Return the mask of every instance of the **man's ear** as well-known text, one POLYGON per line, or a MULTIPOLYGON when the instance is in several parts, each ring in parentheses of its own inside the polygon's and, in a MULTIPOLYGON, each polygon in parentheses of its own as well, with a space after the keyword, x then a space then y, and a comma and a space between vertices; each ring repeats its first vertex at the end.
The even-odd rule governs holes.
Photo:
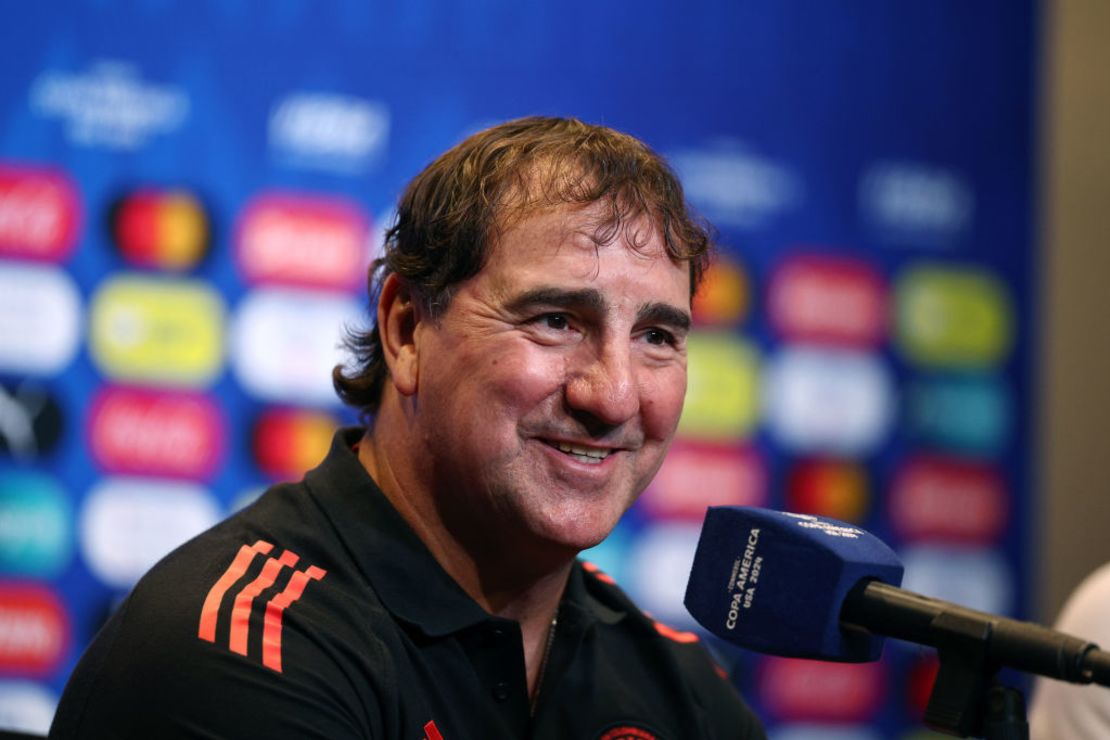
POLYGON ((416 392, 418 384, 418 354, 416 344, 416 328, 421 319, 419 308, 409 286, 395 274, 389 274, 383 282, 377 308, 377 322, 384 359, 389 369, 391 382, 402 396, 411 396, 416 392))

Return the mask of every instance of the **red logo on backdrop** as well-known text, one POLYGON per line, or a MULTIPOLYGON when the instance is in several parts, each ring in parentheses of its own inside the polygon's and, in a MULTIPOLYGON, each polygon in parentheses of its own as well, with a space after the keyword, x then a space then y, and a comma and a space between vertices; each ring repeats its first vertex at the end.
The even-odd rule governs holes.
POLYGON ((855 722, 866 720, 879 709, 884 699, 883 687, 885 678, 881 663, 839 663, 776 657, 767 657, 760 664, 758 685, 763 705, 780 721, 855 722))
POLYGON ((105 470, 115 473, 160 475, 193 479, 205 479, 212 475, 218 466, 224 445, 222 417, 216 405, 210 398, 198 394, 158 392, 121 388, 109 388, 101 391, 94 400, 90 416, 89 435, 93 457, 105 470))
POLYGON ((354 288, 363 282, 369 258, 369 220, 356 205, 343 199, 285 194, 270 194, 258 197, 247 206, 238 227, 236 243, 236 255, 242 273, 248 282, 339 289, 354 288))
POLYGON ((54 592, 42 586, 29 584, 0 584, 0 672, 6 673, 39 676, 48 674, 57 669, 65 653, 69 637, 69 627, 66 612, 54 592))
POLYGON ((935 540, 975 544, 987 544, 995 541, 1003 531, 1009 515, 1003 481, 998 471, 981 463, 927 456, 912 458, 896 475, 889 498, 890 516, 893 525, 902 537, 910 541, 935 540))
POLYGON ((884 340, 888 327, 888 297, 883 279, 871 265, 863 261, 839 257, 805 256, 790 259, 778 268, 772 277, 768 290, 769 317, 775 330, 791 341, 809 342, 864 347, 875 346, 884 340))
POLYGON ((0 164, 0 255, 56 262, 64 260, 70 253, 75 243, 79 226, 79 201, 76 188, 68 176, 57 170, 0 164))
POLYGON ((719 444, 679 441, 674 443, 657 475, 640 500, 640 506, 648 513, 663 518, 678 518, 702 521, 707 506, 763 506, 767 498, 766 473, 760 456, 752 448, 730 444, 719 444))

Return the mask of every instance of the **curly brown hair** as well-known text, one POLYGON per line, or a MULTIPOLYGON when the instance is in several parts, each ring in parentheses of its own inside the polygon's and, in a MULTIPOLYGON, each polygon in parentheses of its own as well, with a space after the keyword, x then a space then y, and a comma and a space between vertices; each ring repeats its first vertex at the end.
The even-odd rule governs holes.
MULTIPOLYGON (((434 320, 449 306, 453 287, 478 273, 502 230, 541 209, 564 205, 588 205, 604 199, 608 208, 592 239, 600 246, 609 243, 641 216, 647 216, 662 238, 670 258, 689 263, 692 296, 707 267, 712 247, 709 226, 692 215, 677 177, 662 158, 635 137, 575 119, 533 116, 518 119, 478 132, 438 157, 410 182, 398 204, 396 221, 385 233, 383 255, 370 265, 367 281, 372 310, 385 277, 394 272, 405 281, 423 310, 434 320)), ((332 371, 333 384, 340 398, 367 417, 376 412, 388 373, 376 323, 367 331, 349 331, 344 343, 356 362, 349 371, 339 364, 332 371)), ((628 236, 632 249, 641 246, 638 234, 628 236)))

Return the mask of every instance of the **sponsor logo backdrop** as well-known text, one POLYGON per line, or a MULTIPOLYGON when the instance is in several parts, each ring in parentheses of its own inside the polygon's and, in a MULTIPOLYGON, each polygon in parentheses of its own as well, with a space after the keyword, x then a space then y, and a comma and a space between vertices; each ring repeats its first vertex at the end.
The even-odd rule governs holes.
MULTIPOLYGON (((176 544, 246 503, 273 481, 297 477, 321 458, 333 427, 355 420, 336 400, 328 382, 343 325, 365 321, 364 273, 402 186, 433 156, 487 123, 530 113, 571 114, 636 133, 668 157, 682 176, 693 204, 718 227, 724 251, 696 305, 688 401, 673 453, 638 505, 590 557, 675 630, 696 629, 680 604, 702 514, 707 504, 753 504, 830 515, 863 525, 888 540, 906 560, 909 587, 1022 617, 1028 600, 1034 316, 1033 86, 1038 10, 1032 0, 733 3, 468 2, 194 3, 138 0, 9 6, 0 27, 0 512, 0 724, 44 731, 60 689, 85 644, 141 573, 176 544)), ((913 737, 935 665, 923 651, 892 643, 876 665, 838 666, 765 658, 712 644, 777 738, 913 737)))

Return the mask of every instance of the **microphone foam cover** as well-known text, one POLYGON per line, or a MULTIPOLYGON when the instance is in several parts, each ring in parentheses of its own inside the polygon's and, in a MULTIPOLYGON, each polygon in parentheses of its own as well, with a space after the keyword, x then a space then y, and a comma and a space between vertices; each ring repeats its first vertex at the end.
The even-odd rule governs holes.
POLYGON ((904 569, 894 552, 883 542, 863 529, 835 520, 750 507, 709 507, 703 526, 686 591, 685 604, 691 615, 707 630, 728 642, 763 653, 824 660, 859 662, 878 659, 883 639, 860 630, 840 628, 840 609, 850 589, 863 579, 873 579, 899 587, 904 569))

